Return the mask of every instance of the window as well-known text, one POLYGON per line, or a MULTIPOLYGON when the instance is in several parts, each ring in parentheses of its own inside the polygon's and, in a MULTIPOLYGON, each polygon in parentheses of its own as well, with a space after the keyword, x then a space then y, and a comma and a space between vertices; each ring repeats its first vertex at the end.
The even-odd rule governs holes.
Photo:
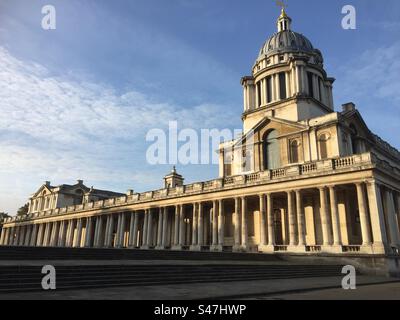
POLYGON ((321 159, 327 159, 328 157, 328 140, 329 138, 327 134, 322 134, 319 138, 320 156, 321 159))
POLYGON ((280 167, 280 150, 278 137, 278 133, 276 130, 272 130, 265 136, 263 144, 264 156, 264 169, 268 170, 269 169, 275 169, 280 167))
POLYGON ((350 125, 351 137, 351 141, 353 154, 355 154, 359 153, 360 149, 359 151, 358 137, 357 139, 358 135, 358 134, 357 130, 353 124, 350 125))
POLYGON ((267 83, 266 87, 267 93, 266 91, 267 95, 266 93, 267 99, 267 103, 273 102, 272 101, 272 78, 273 77, 269 76, 267 78, 267 83))
POLYGON ((231 176, 232 174, 232 168, 233 156, 232 152, 225 152, 224 155, 224 175, 227 176, 231 176))
POLYGON ((299 141, 297 140, 291 140, 290 143, 290 159, 291 163, 298 163, 299 161, 299 141))
POLYGON ((259 81, 257 84, 257 102, 258 106, 261 106, 261 84, 259 81))
POLYGON ((313 98, 314 98, 314 94, 313 79, 313 74, 311 72, 307 72, 308 84, 309 92, 309 96, 313 98))
POLYGON ((285 99, 287 98, 286 91, 286 77, 284 72, 280 73, 279 72, 279 76, 280 94, 280 99, 285 99))
POLYGON ((322 103, 323 101, 322 93, 322 89, 323 85, 322 82, 320 78, 318 78, 318 83, 319 95, 319 99, 322 103))
POLYGON ((245 172, 249 172, 253 170, 252 161, 252 154, 251 150, 247 150, 243 149, 242 152, 242 171, 245 172))

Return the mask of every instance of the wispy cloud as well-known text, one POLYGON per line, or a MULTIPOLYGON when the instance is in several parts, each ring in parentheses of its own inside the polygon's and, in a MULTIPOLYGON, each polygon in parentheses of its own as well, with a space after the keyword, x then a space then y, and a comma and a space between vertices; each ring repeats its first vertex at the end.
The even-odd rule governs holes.
MULTIPOLYGON (((145 165, 145 133, 152 128, 165 128, 170 120, 177 120, 180 127, 201 128, 211 128, 232 123, 233 114, 226 106, 207 104, 186 107, 160 102, 135 90, 119 93, 108 85, 81 81, 67 77, 55 77, 43 66, 18 60, 5 49, 0 46, 0 80, 2 87, 0 94, 0 181, 9 188, 17 188, 17 181, 25 180, 24 186, 19 185, 15 197, 20 200, 25 199, 43 180, 48 179, 60 183, 71 181, 71 179, 82 177, 94 183, 105 183, 109 186, 128 185, 136 188, 135 183, 142 187, 162 180, 158 173, 149 171, 143 174, 145 165), (211 114, 218 115, 210 118, 211 114)), ((5 200, 0 192, 0 209, 10 210, 10 200, 5 200), (3 209, 3 203, 9 203, 3 209)), ((21 202, 11 207, 15 209, 21 202)))

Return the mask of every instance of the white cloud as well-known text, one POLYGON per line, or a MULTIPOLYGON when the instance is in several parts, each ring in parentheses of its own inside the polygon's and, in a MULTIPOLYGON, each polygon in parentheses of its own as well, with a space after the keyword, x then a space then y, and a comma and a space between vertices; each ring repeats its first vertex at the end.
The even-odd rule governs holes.
POLYGON ((143 174, 145 142, 145 133, 151 128, 158 127, 165 128, 170 120, 177 120, 180 127, 201 128, 211 128, 232 123, 232 112, 219 105, 203 104, 188 108, 153 101, 152 98, 134 90, 119 94, 110 86, 81 81, 65 77, 55 77, 43 66, 18 60, 5 49, 0 46, 0 81, 3 85, 0 94, 0 190, 14 190, 13 196, 0 194, 0 210, 14 210, 23 203, 10 203, 26 199, 43 180, 50 179, 59 183, 71 182, 75 177, 109 185, 126 185, 139 181, 142 186, 162 179, 150 173, 143 174))

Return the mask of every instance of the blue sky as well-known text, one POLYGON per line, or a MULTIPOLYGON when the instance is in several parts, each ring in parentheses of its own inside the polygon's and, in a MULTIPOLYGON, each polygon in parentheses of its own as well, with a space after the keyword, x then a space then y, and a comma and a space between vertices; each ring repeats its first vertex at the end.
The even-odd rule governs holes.
MULTIPOLYGON (((240 77, 249 74, 261 45, 276 29, 275 23, 279 10, 274 1, 182 0, 81 1, 73 0, 0 0, 0 210, 13 214, 46 179, 55 184, 72 183, 77 179, 84 179, 88 186, 124 192, 128 189, 139 191, 161 188, 163 176, 170 170, 170 166, 151 166, 146 163, 145 152, 149 144, 145 140, 146 131, 156 127, 164 128, 170 120, 177 120, 180 128, 241 128, 242 96, 240 77), (57 30, 46 31, 41 28, 41 7, 47 4, 55 5, 57 15, 57 30)), ((328 74, 336 78, 334 89, 335 106, 339 111, 341 103, 354 101, 371 129, 399 149, 400 61, 400 1, 359 0, 341 1, 289 0, 288 14, 293 18, 293 29, 307 36, 323 53, 328 74), (341 29, 341 7, 350 3, 357 9, 357 30, 341 29)), ((211 179, 218 175, 218 167, 211 165, 177 166, 188 182, 211 179)))

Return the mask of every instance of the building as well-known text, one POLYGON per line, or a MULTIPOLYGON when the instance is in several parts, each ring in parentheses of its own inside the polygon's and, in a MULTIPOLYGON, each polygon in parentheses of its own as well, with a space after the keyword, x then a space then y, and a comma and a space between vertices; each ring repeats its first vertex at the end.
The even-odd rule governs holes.
POLYGON ((6 219, 0 241, 2 245, 147 248, 185 250, 224 250, 295 254, 314 256, 323 254, 338 257, 383 257, 391 263, 399 258, 400 238, 399 226, 400 202, 400 153, 370 131, 353 103, 344 104, 340 113, 334 110, 332 88, 334 81, 324 70, 322 53, 304 36, 291 30, 291 19, 283 9, 277 21, 277 32, 265 42, 252 69, 252 74, 241 79, 244 94, 243 135, 238 139, 221 144, 219 177, 214 180, 183 185, 184 178, 174 170, 164 178, 164 188, 142 193, 115 194, 87 188, 80 182, 73 186, 51 187, 45 183, 31 199, 28 217, 6 219))

